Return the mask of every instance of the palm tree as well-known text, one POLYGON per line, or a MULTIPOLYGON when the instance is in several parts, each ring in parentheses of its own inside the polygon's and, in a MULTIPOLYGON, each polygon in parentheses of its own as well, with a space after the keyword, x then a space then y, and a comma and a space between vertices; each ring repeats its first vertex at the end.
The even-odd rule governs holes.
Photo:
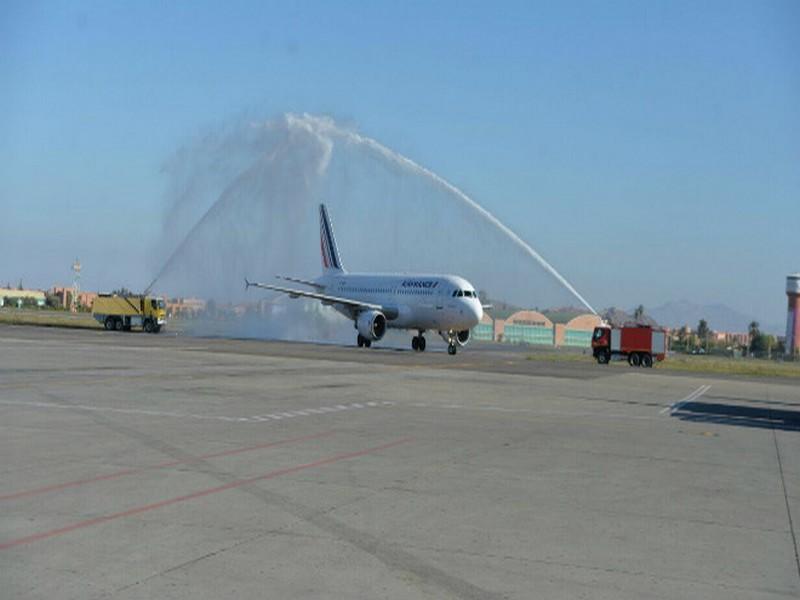
POLYGON ((708 350, 708 342, 709 328, 706 319, 701 319, 698 324, 696 332, 700 342, 703 343, 706 351, 708 350))
POLYGON ((750 340, 749 346, 749 350, 752 354, 754 344, 757 339, 760 335, 760 324, 756 321, 751 321, 748 327, 749 338, 750 340))

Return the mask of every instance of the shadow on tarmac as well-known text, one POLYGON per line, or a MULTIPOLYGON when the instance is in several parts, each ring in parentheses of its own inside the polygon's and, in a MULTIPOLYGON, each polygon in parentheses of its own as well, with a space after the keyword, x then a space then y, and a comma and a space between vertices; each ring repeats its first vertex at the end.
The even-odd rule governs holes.
POLYGON ((684 421, 719 424, 746 427, 783 430, 788 431, 800 431, 800 411, 726 404, 698 402, 691 402, 681 406, 679 410, 673 412, 672 416, 684 421))

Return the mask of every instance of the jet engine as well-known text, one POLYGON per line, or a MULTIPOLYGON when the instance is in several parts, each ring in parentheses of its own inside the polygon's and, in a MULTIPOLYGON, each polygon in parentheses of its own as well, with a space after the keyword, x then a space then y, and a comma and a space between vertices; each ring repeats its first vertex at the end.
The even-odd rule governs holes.
POLYGON ((386 318, 382 312, 375 310, 368 310, 360 313, 357 318, 356 323, 356 327, 360 335, 364 338, 371 341, 380 340, 384 335, 386 331, 386 318))
POLYGON ((468 329, 456 332, 451 330, 449 331, 438 331, 443 340, 448 344, 454 343, 463 347, 469 342, 471 331, 468 329))

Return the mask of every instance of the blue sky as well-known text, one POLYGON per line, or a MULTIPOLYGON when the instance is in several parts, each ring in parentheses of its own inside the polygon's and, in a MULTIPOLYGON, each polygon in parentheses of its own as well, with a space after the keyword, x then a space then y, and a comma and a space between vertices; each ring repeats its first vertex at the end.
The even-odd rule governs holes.
POLYGON ((286 111, 328 114, 416 160, 461 187, 549 258, 594 305, 656 305, 669 300, 721 301, 770 323, 784 320, 783 277, 800 267, 800 2, 665 2, 487 3, 483 2, 325 3, 46 3, 0 2, 0 279, 43 287, 69 280, 69 263, 79 255, 86 266, 85 287, 116 286, 122 270, 132 286, 147 284, 153 267, 138 258, 157 242, 163 213, 163 162, 190 138, 247 110, 270 116, 286 111))

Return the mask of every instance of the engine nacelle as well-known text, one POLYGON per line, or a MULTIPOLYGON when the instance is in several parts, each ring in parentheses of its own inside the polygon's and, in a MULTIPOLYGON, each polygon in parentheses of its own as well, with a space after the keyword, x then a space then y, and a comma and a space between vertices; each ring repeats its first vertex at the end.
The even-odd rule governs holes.
POLYGON ((462 347, 466 345, 469 341, 471 333, 469 329, 456 332, 451 330, 449 331, 438 331, 443 340, 448 344, 454 341, 457 345, 462 347))
POLYGON ((386 317, 380 311, 374 310, 368 310, 360 313, 357 318, 356 323, 356 327, 360 335, 364 338, 371 341, 380 340, 384 335, 386 331, 386 317))

